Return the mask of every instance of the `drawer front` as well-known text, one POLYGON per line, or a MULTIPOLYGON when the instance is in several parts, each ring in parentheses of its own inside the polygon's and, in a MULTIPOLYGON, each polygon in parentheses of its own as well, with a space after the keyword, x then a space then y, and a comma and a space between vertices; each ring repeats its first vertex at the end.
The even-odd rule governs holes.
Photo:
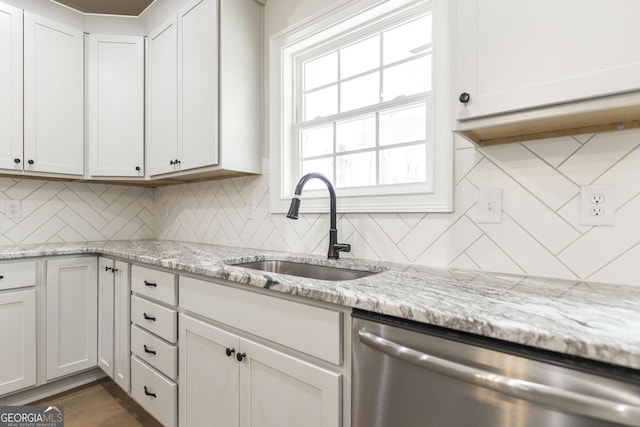
POLYGON ((133 295, 131 298, 131 322, 138 325, 144 329, 172 343, 176 343, 177 339, 177 312, 172 309, 164 307, 152 302, 133 295))
POLYGON ((137 326, 131 326, 131 352, 173 380, 177 380, 177 347, 169 344, 146 332, 137 326))
POLYGON ((133 356, 131 359, 131 395, 141 406, 161 423, 168 427, 177 425, 177 384, 163 376, 133 356))
POLYGON ((132 291, 153 299, 163 302, 170 305, 178 305, 177 286, 177 279, 175 274, 143 267, 136 265, 132 265, 131 270, 131 285, 132 291))
POLYGON ((28 261, 26 262, 6 262, 0 263, 0 290, 10 289, 35 286, 36 282, 36 261, 28 261))
POLYGON ((181 307, 192 312, 248 332, 338 365, 342 363, 342 313, 340 312, 260 294, 214 283, 180 276, 181 307))

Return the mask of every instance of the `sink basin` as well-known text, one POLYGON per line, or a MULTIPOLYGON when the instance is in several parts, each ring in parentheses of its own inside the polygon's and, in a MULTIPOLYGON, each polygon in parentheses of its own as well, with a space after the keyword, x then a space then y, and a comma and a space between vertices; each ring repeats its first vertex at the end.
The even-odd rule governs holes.
POLYGON ((265 260, 260 261, 231 264, 233 266, 253 269, 262 271, 296 276, 322 280, 337 281, 350 280, 365 277, 370 275, 377 274, 377 272, 345 268, 288 261, 276 260, 265 260))

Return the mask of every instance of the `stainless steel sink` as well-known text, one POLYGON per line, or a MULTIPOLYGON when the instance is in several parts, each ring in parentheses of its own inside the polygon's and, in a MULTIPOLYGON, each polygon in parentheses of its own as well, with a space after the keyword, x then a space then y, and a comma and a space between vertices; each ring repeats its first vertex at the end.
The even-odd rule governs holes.
POLYGON ((346 268, 312 264, 289 261, 275 260, 262 260, 264 261, 247 262, 243 263, 231 264, 230 265, 273 273, 284 274, 315 279, 322 280, 337 281, 350 280, 364 277, 379 273, 375 271, 368 271, 346 268))

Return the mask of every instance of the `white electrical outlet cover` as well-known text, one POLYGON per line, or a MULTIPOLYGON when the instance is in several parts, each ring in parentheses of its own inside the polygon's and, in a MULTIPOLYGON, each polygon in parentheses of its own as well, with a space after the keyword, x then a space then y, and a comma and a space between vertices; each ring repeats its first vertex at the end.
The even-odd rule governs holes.
POLYGON ((615 225, 615 200, 613 187, 608 185, 599 185, 597 186, 589 186, 581 187, 580 198, 580 225, 591 226, 611 226, 615 225))
POLYGON ((494 224, 502 222, 502 189, 481 189, 478 191, 477 214, 477 224, 494 224))

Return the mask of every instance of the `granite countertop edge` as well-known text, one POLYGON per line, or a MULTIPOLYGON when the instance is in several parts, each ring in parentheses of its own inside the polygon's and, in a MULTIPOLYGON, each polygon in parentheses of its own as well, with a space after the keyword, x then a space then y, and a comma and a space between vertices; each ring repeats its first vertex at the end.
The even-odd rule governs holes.
POLYGON ((342 306, 361 309, 570 355, 640 370, 640 334, 634 332, 640 330, 640 300, 637 296, 638 287, 597 283, 578 280, 554 279, 457 269, 443 269, 379 261, 370 261, 344 257, 336 262, 312 255, 162 240, 134 240, 33 245, 0 246, 0 260, 34 257, 91 254, 117 257, 131 261, 229 281, 342 306), (360 279, 341 281, 325 281, 264 272, 228 265, 235 263, 254 261, 264 259, 288 260, 373 271, 378 273, 360 279))

